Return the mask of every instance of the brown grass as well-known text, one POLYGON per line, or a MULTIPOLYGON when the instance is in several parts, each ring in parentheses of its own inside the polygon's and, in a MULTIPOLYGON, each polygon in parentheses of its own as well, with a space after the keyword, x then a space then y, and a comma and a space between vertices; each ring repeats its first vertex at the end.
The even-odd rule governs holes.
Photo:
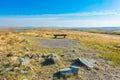
POLYGON ((76 39, 80 41, 85 43, 86 45, 87 46, 94 49, 98 51, 101 55, 102 56, 106 59, 113 61, 114 65, 120 65, 120 46, 119 48, 120 42, 120 37, 118 36, 112 36, 101 34, 97 34, 85 32, 76 31, 64 30, 46 30, 42 29, 40 30, 30 30, 24 33, 20 33, 20 34, 30 36, 40 37, 47 38, 53 38, 53 34, 66 34, 68 35, 67 38, 74 39, 76 39))

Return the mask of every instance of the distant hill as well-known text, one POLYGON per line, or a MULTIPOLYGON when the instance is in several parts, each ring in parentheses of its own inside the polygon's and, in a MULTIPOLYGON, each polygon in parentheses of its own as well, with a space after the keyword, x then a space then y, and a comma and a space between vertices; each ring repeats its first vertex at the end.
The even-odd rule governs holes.
POLYGON ((105 32, 119 32, 120 31, 120 27, 60 27, 56 26, 42 27, 36 27, 32 26, 28 26, 26 27, 4 27, 6 28, 2 27, 0 28, 0 32, 13 31, 15 31, 20 32, 24 30, 35 29, 52 29, 65 30, 70 30, 83 31, 98 31, 102 32, 100 31, 105 32))
POLYGON ((87 28, 81 27, 83 28, 70 28, 73 30, 84 30, 82 31, 87 30, 97 30, 110 32, 108 31, 119 31, 120 29, 120 27, 91 27, 87 28))

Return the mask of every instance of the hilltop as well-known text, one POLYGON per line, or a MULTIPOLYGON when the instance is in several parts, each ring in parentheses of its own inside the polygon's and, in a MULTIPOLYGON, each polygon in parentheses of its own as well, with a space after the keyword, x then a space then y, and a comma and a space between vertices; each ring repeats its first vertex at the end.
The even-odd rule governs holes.
POLYGON ((99 79, 103 80, 112 79, 119 80, 120 78, 119 74, 120 74, 119 69, 120 71, 120 36, 109 35, 93 33, 77 31, 69 30, 65 30, 45 29, 32 29, 28 30, 25 30, 23 33, 22 31, 18 32, 14 32, 8 31, 0 34, 0 43, 1 41, 0 48, 0 60, 1 58, 0 65, 0 80, 2 80, 5 78, 9 80, 26 80, 24 79, 31 80, 59 80, 59 75, 55 74, 61 69, 67 68, 72 65, 77 66, 79 69, 79 73, 75 76, 73 76, 69 75, 68 80, 94 80, 99 79), (76 61, 77 58, 91 59, 95 60, 98 66, 97 68, 94 68, 90 70, 87 69, 83 66, 77 64, 76 61), (25 65, 23 65, 19 66, 19 62, 18 59, 23 57, 24 59, 25 55, 33 56, 40 55, 39 59, 35 57, 36 58, 27 58, 26 61, 25 65), (49 58, 52 53, 58 57, 58 61, 54 64, 50 64, 48 60, 45 58, 49 58), (59 38, 55 39, 53 35, 55 34, 67 34, 67 38, 59 38))

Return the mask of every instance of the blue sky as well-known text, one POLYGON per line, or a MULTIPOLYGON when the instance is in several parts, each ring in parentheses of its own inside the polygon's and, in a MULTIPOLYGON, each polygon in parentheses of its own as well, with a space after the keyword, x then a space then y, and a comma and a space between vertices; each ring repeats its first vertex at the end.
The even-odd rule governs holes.
POLYGON ((37 26, 44 27, 52 26, 65 27, 95 27, 114 26, 120 26, 120 0, 0 0, 0 26, 21 26, 21 27, 28 26, 34 26, 39 27, 37 26))

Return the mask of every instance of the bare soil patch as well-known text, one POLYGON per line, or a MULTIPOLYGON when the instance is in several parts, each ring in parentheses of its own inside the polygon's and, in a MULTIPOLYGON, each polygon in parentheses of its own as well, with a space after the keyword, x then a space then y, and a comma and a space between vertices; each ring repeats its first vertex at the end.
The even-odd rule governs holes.
POLYGON ((40 38, 42 39, 37 39, 38 44, 39 43, 44 47, 49 47, 53 48, 60 47, 69 47, 81 44, 76 40, 66 39, 44 39, 40 38))

